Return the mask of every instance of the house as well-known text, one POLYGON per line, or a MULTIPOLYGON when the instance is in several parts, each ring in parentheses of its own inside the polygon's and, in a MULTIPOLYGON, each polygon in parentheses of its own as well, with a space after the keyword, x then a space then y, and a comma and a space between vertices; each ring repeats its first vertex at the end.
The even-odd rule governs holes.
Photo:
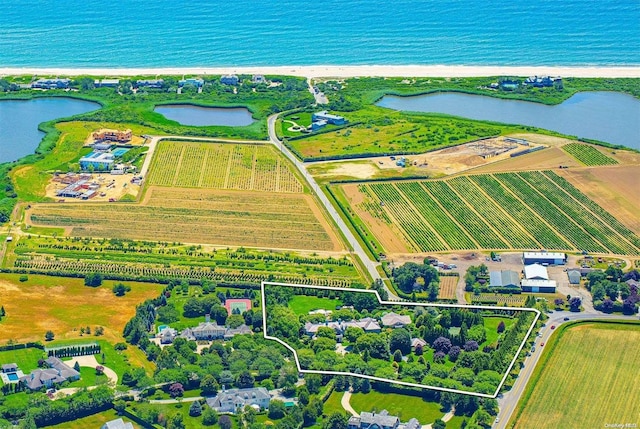
POLYGON ((536 279, 523 279, 521 283, 521 287, 523 292, 543 293, 555 293, 556 289, 556 281, 552 280, 536 279))
POLYGON ((387 327, 398 328, 404 327, 411 324, 411 320, 410 316, 405 315, 401 315, 391 312, 382 316, 381 320, 383 326, 387 327))
POLYGON ((337 336, 341 337, 348 327, 354 327, 362 329, 368 333, 381 333, 381 328, 376 319, 368 317, 359 320, 345 321, 333 321, 321 323, 315 323, 307 322, 304 327, 306 335, 314 337, 320 327, 327 327, 334 330, 337 336))
POLYGON ((49 357, 45 362, 48 367, 47 369, 38 369, 34 370, 28 375, 21 377, 20 381, 26 385, 30 390, 37 390, 43 387, 49 388, 56 384, 62 383, 68 380, 72 381, 80 379, 80 373, 67 365, 59 359, 55 357, 49 357))
POLYGON ((101 151, 105 152, 110 150, 112 146, 112 144, 110 143, 94 143, 92 146, 93 150, 96 151, 101 151))
POLYGON ((252 330, 247 325, 243 324, 236 328, 228 328, 225 333, 223 337, 226 340, 232 339, 234 336, 239 335, 243 335, 252 334, 252 330))
POLYGON ((204 322, 193 328, 188 328, 182 331, 179 336, 188 340, 194 341, 205 340, 216 340, 223 339, 227 340, 232 338, 236 335, 252 334, 251 330, 247 325, 243 324, 236 328, 228 328, 224 326, 221 326, 214 322, 207 321, 204 322))
POLYGON ((411 346, 413 350, 414 350, 419 347, 423 348, 426 347, 427 343, 424 339, 420 338, 412 338, 411 341, 411 346))
POLYGON ((570 284, 575 285, 579 285, 581 280, 581 274, 579 270, 568 270, 567 273, 569 281, 570 284))
POLYGON ((344 329, 351 327, 357 327, 363 329, 367 333, 381 333, 381 328, 377 320, 370 317, 366 317, 359 320, 350 321, 346 322, 343 322, 344 329))
POLYGON ((136 85, 139 88, 144 87, 152 89, 162 89, 162 88, 164 84, 164 80, 162 79, 158 79, 156 80, 137 80, 136 85))
POLYGON ((347 123, 347 121, 344 117, 336 115, 330 114, 326 111, 317 112, 312 114, 312 122, 322 121, 326 121, 326 123, 334 125, 343 125, 347 123))
POLYGON ((399 429, 400 421, 398 417, 389 415, 388 410, 384 410, 379 413, 362 412, 359 417, 352 416, 348 422, 348 429, 399 429))
POLYGON ((255 84, 263 84, 267 82, 266 78, 262 75, 253 75, 252 78, 252 82, 255 84))
POLYGON ((252 308, 252 302, 250 299, 242 298, 229 298, 225 300, 224 307, 227 309, 228 315, 237 314, 242 314, 252 308))
POLYGON ((94 85, 96 88, 105 87, 111 87, 113 88, 118 87, 119 83, 119 79, 99 79, 101 80, 96 79, 95 81, 94 79, 94 85))
POLYGON ((84 170, 88 170, 92 169, 102 171, 106 171, 110 170, 114 164, 114 156, 112 153, 104 152, 92 152, 85 156, 79 159, 80 167, 84 170))
POLYGON ((532 76, 525 79, 523 84, 526 85, 536 87, 549 87, 553 86, 555 82, 562 83, 562 77, 538 76, 532 76))
POLYGON ((203 86, 204 86, 204 80, 200 78, 186 78, 188 79, 183 79, 179 81, 179 87, 190 86, 194 86, 199 88, 203 86))
MULTIPOLYGON (((124 143, 129 142, 132 138, 132 130, 130 129, 121 130, 107 129, 102 129, 98 131, 93 133, 92 136, 95 142, 102 142, 109 141, 113 142, 124 143)), ((95 143, 94 146, 95 149, 95 143)))
POLYGON ((316 131, 326 126, 328 122, 324 120, 319 120, 317 121, 313 121, 311 125, 311 129, 312 131, 316 131))
POLYGON ((566 264, 567 259, 565 253, 555 252, 523 252, 523 261, 524 265, 536 264, 561 265, 566 264))
POLYGON ((69 88, 70 84, 70 79, 60 79, 57 78, 53 79, 39 79, 35 82, 31 84, 31 89, 65 89, 69 88))
POLYGON ((256 388, 221 390, 215 397, 207 398, 207 405, 218 412, 226 412, 233 413, 243 409, 246 405, 257 407, 261 409, 268 409, 271 398, 267 390, 263 387, 256 388))
POLYGON ((131 422, 124 422, 122 418, 119 418, 105 423, 101 428, 102 429, 134 429, 134 428, 131 422))
POLYGON ((168 327, 166 327, 160 331, 157 336, 160 340, 161 345, 162 344, 171 344, 174 340, 178 334, 176 330, 172 328, 168 327))
POLYGON ((519 85, 519 81, 515 80, 508 79, 504 79, 499 82, 499 87, 503 90, 512 91, 517 89, 519 85))
POLYGON ((18 371, 18 367, 16 363, 10 363, 8 364, 3 364, 1 369, 3 373, 11 373, 16 372, 18 371))
POLYGON ((533 279, 544 280, 549 280, 549 276, 548 273, 547 268, 539 264, 536 263, 531 265, 526 265, 524 268, 524 274, 525 278, 529 280, 533 279))
POLYGON ((224 75, 220 78, 220 82, 223 84, 228 85, 237 85, 239 81, 239 79, 237 75, 232 74, 230 75, 224 75))
POLYGON ((514 271, 510 270, 502 270, 500 271, 492 271, 488 274, 490 274, 489 287, 518 287, 520 279, 518 273, 514 271))

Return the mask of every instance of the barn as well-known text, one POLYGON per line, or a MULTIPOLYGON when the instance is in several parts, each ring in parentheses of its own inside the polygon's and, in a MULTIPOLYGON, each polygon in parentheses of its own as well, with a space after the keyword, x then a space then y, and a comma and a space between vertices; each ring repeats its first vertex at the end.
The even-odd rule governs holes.
POLYGON ((524 265, 536 264, 549 265, 562 265, 566 264, 567 258, 565 253, 555 252, 523 252, 523 261, 524 265))
POLYGON ((556 289, 556 281, 552 280, 544 280, 532 279, 534 280, 523 279, 521 283, 521 287, 523 292, 541 293, 555 293, 556 289))

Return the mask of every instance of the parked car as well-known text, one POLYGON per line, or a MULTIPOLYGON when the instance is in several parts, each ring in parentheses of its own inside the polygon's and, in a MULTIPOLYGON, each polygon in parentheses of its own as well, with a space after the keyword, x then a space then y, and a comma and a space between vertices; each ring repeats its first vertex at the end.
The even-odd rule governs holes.
POLYGON ((569 321, 570 320, 569 317, 564 317, 563 321, 564 320, 565 321, 569 321))
POLYGON ((555 329, 555 325, 552 325, 550 329, 553 329, 551 330, 555 329))
POLYGON ((544 347, 544 342, 542 343, 540 343, 541 348, 543 345, 544 347))

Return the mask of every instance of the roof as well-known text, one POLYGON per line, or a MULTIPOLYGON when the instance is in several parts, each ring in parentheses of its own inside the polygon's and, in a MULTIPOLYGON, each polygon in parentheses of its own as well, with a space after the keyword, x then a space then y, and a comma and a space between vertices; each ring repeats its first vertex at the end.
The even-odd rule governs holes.
POLYGON ((411 319, 410 316, 402 315, 397 314, 393 312, 384 315, 381 319, 382 323, 384 326, 407 325, 411 323, 411 319))
POLYGON ((124 422, 122 418, 119 418, 114 420, 107 422, 103 425, 101 429, 134 429, 132 423, 130 422, 124 422))
POLYGON ((523 287, 553 287, 555 288, 557 284, 555 280, 532 279, 523 279, 521 283, 522 288, 523 287))
POLYGON ((404 427, 404 429, 419 429, 421 426, 418 420, 414 418, 413 418, 409 420, 404 427))
POLYGON ((387 410, 384 410, 379 413, 362 412, 360 415, 360 422, 367 425, 376 424, 382 427, 393 427, 399 424, 399 418, 396 416, 392 416, 388 414, 387 410))
POLYGON ((566 255, 565 253, 557 252, 524 252, 523 254, 524 258, 528 258, 549 259, 566 259, 566 255))
POLYGON ((524 266, 524 273, 526 279, 541 279, 548 280, 549 278, 547 268, 539 264, 533 264, 524 266))
POLYGON ((490 286, 493 287, 516 286, 519 284, 519 275, 517 272, 510 270, 504 270, 500 271, 490 271, 490 286))
POLYGON ((266 388, 262 387, 257 388, 233 389, 219 391, 215 397, 209 398, 206 400, 208 405, 213 408, 222 406, 226 402, 231 402, 235 403, 240 401, 247 405, 254 401, 258 401, 271 398, 266 388))
POLYGON ((5 370, 17 368, 17 364, 15 363, 7 363, 9 364, 4 364, 3 363, 2 368, 3 372, 5 370))
POLYGON ((412 338, 411 340, 411 344, 412 348, 417 348, 415 347, 419 346, 423 347, 427 345, 427 343, 424 339, 420 338, 412 338))

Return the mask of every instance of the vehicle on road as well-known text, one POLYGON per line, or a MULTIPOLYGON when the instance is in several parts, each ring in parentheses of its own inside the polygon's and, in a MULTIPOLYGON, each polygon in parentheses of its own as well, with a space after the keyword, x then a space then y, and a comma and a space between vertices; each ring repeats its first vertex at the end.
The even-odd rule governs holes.
POLYGON ((555 329, 555 325, 552 325, 550 329, 553 329, 551 330, 555 329))
POLYGON ((543 345, 544 347, 544 342, 540 343, 541 348, 543 345))
POLYGON ((568 317, 564 317, 563 321, 564 319, 564 321, 568 321, 571 319, 568 317))

